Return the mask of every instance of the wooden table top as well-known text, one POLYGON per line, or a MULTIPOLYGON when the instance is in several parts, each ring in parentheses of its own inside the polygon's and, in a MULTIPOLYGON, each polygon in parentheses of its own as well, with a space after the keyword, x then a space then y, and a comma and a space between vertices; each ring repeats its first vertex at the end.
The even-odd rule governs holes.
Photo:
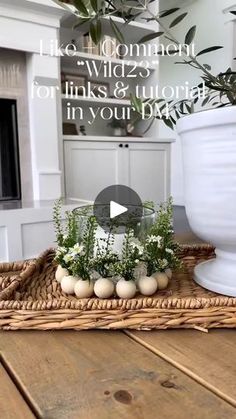
POLYGON ((190 419, 229 419, 236 418, 236 388, 235 384, 236 368, 235 352, 236 336, 234 330, 215 330, 207 334, 196 331, 184 330, 170 330, 149 332, 85 331, 81 332, 69 331, 45 332, 24 331, 12 332, 0 332, 0 419, 48 418, 53 419, 116 419, 122 418, 137 419, 190 419))
MULTIPOLYGON (((0 332, 0 419, 26 419, 30 418, 65 419, 221 419, 236 419, 236 359, 235 355, 236 335, 235 330, 213 330, 206 334, 192 330, 142 331, 85 331, 81 332, 69 331, 40 332, 34 331, 0 332)), ((183 242, 197 240, 186 230, 179 238, 183 242)))

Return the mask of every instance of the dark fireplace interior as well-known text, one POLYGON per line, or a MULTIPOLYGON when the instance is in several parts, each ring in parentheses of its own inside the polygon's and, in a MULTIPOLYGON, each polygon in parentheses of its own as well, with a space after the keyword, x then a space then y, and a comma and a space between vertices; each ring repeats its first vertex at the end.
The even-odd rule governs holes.
POLYGON ((20 174, 19 157, 18 130, 17 127, 17 105, 16 100, 4 99, 0 99, 0 201, 21 200, 20 174))

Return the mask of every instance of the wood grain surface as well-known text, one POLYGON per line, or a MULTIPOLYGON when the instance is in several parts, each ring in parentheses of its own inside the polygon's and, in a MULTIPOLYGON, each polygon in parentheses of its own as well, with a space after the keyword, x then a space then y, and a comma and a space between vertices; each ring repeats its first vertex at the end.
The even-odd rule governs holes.
MULTIPOLYGON (((104 332, 100 331, 78 332, 65 331, 57 332, 22 332, 0 332, 0 351, 4 360, 19 386, 25 394, 25 399, 34 406, 34 410, 38 418, 62 419, 114 419, 118 418, 153 419, 173 419, 232 419, 236 413, 234 408, 212 392, 166 361, 121 332, 104 332)), ((0 400, 6 399, 3 395, 0 400)), ((162 341, 164 336, 160 334, 162 341)))
POLYGON ((235 383, 236 371, 236 359, 235 355, 236 339, 236 334, 235 330, 211 330, 208 334, 189 330, 175 330, 171 331, 161 331, 157 332, 153 331, 149 333, 143 332, 126 332, 137 341, 153 352, 181 370, 236 407, 236 387, 235 383))
POLYGON ((27 404, 16 387, 14 383, 0 361, 0 419, 31 419, 35 418, 27 404))

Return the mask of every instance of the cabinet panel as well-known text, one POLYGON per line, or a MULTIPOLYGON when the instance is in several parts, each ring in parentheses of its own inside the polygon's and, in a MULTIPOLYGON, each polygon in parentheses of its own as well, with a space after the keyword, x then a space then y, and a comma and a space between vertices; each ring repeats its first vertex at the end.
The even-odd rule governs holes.
POLYGON ((169 197, 170 191, 170 145, 166 144, 146 144, 129 144, 128 152, 129 154, 129 174, 128 185, 137 192, 142 200, 152 200, 157 203, 165 201, 169 197))
POLYGON ((84 141, 68 140, 64 142, 65 164, 65 174, 66 196, 70 198, 74 198, 93 201, 101 190, 108 186, 115 184, 121 184, 129 186, 139 194, 142 200, 152 200, 157 203, 164 201, 168 198, 170 191, 170 144, 162 143, 123 143, 121 147, 117 142, 84 141))
POLYGON ((70 198, 78 198, 84 200, 89 200, 93 201, 101 190, 108 186, 118 183, 118 155, 119 151, 117 143, 111 143, 79 141, 65 141, 64 145, 65 163, 65 176, 66 196, 70 198))

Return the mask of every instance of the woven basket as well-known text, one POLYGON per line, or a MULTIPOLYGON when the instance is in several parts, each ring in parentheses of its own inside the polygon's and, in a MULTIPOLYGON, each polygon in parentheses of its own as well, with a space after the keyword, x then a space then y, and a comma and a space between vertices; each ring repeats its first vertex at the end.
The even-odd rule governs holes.
POLYGON ((45 330, 56 329, 74 329, 78 330, 91 329, 134 329, 141 330, 179 328, 193 328, 204 331, 211 328, 236 328, 236 299, 223 296, 207 291, 197 285, 192 279, 193 267, 199 262, 214 257, 214 249, 208 245, 193 246, 182 246, 180 254, 184 267, 180 272, 174 274, 167 290, 159 292, 151 297, 138 296, 132 300, 116 299, 102 300, 95 298, 80 300, 74 297, 68 296, 61 291, 60 286, 54 279, 56 266, 53 261, 54 250, 45 251, 37 260, 14 263, 6 263, 0 264, 0 328, 6 330, 29 329, 45 330))

